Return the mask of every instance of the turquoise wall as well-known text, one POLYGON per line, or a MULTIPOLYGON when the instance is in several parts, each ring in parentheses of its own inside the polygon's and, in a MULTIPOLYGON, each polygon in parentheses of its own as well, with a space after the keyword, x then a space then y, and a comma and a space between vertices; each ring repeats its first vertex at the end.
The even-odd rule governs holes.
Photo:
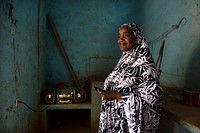
POLYGON ((53 86, 59 82, 66 82, 68 86, 75 86, 67 66, 64 60, 53 33, 45 16, 50 15, 76 75, 82 87, 86 80, 93 75, 100 80, 103 80, 110 71, 111 71, 121 55, 117 42, 118 28, 122 23, 132 21, 140 24, 144 30, 145 36, 148 42, 154 41, 149 44, 154 58, 156 60, 162 39, 166 40, 161 67, 162 71, 161 76, 161 83, 173 87, 182 89, 185 88, 200 90, 200 85, 198 84, 200 77, 200 61, 198 58, 200 55, 200 31, 198 30, 200 26, 200 1, 192 0, 178 0, 174 1, 154 0, 133 1, 125 0, 92 0, 75 0, 40 0, 23 0, 19 1, 15 0, 0 0, 0 41, 0 100, 0 131, 7 133, 18 132, 22 133, 31 132, 35 133, 38 126, 38 113, 33 112, 21 104, 15 107, 14 101, 17 97, 35 109, 38 109, 39 97, 40 91, 53 86), (183 17, 184 19, 178 28, 159 40, 154 40, 173 27, 172 25, 177 24, 183 17))
POLYGON ((161 42, 164 38, 165 42, 165 45, 162 62, 161 69, 162 69, 161 80, 162 84, 173 87, 181 89, 185 89, 200 90, 200 83, 199 85, 200 77, 200 62, 199 58, 200 54, 200 29, 200 12, 200 1, 193 0, 187 1, 189 0, 175 0, 177 1, 169 0, 168 1, 162 0, 158 1, 154 0, 150 1, 146 0, 140 3, 143 7, 141 17, 141 23, 144 29, 145 34, 148 41, 151 41, 160 36, 164 33, 172 29, 172 25, 175 25, 180 22, 181 19, 184 18, 179 27, 160 40, 154 41, 151 45, 152 50, 155 60, 157 57, 161 42))
MULTIPOLYGON (((200 46, 199 45, 199 24, 200 20, 199 13, 200 11, 199 6, 200 2, 195 0, 191 1, 183 0, 174 1, 172 0, 166 1, 162 0, 158 2, 157 0, 149 1, 148 0, 137 2, 139 1, 75 1, 77 2, 71 1, 47 0, 47 15, 50 15, 53 21, 70 60, 73 68, 81 83, 83 85, 86 79, 92 75, 93 75, 102 80, 106 77, 116 63, 121 54, 117 44, 117 34, 119 25, 125 22, 132 21, 140 24, 143 28, 146 38, 149 43, 155 62, 157 59, 160 47, 162 41, 165 40, 165 44, 161 67, 162 72, 161 77, 161 83, 174 88, 200 90, 200 85, 198 84, 200 77, 200 70, 198 66, 200 65, 200 60, 198 59, 200 46), (171 27, 174 25, 180 26, 176 28, 171 27)), ((47 83, 66 82, 70 87, 73 82, 72 78, 55 39, 51 28, 47 25, 46 37, 47 41, 46 46, 46 78, 47 83)))
POLYGON ((5 133, 24 133, 31 132, 36 133, 38 128, 38 114, 33 112, 23 105, 21 104, 16 107, 14 102, 17 97, 22 101, 28 104, 31 108, 37 109, 39 96, 38 89, 38 61, 37 38, 37 16, 38 6, 37 1, 31 0, 19 0, 21 1, 14 0, 10 1, 6 0, 1 0, 0 3, 0 41, 0 92, 0 132, 5 133))
MULTIPOLYGON (((121 54, 118 47, 117 40, 118 32, 118 28, 122 23, 127 22, 131 20, 137 22, 141 18, 137 14, 138 10, 137 5, 134 1, 120 1, 112 0, 108 1, 104 0, 103 1, 79 0, 73 1, 75 0, 62 1, 64 0, 46 0, 46 14, 50 16, 54 24, 59 35, 59 37, 64 47, 75 73, 80 81, 83 87, 85 80, 92 75, 95 75, 98 79, 103 80, 106 76, 113 68, 119 58, 121 54)), ((47 21, 46 38, 46 64, 46 81, 49 86, 58 82, 66 82, 68 86, 74 86, 74 83, 70 74, 70 72, 64 60, 53 33, 47 21)), ((46 20, 45 15, 44 18, 46 20)))

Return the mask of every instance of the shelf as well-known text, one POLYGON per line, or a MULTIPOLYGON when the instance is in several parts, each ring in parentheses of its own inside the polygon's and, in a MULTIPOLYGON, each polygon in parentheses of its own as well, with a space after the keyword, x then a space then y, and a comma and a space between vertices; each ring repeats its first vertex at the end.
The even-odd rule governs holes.
POLYGON ((181 98, 177 98, 177 97, 170 95, 166 95, 168 96, 164 96, 162 104, 163 112, 169 119, 169 117, 171 118, 177 122, 182 126, 189 131, 193 133, 199 133, 200 129, 200 108, 197 106, 191 106, 183 104, 183 102, 181 98))
POLYGON ((89 102, 86 102, 82 103, 76 103, 62 104, 40 104, 40 109, 45 109, 43 108, 49 107, 45 110, 54 110, 69 109, 91 109, 91 103, 89 102))
POLYGON ((102 88, 103 88, 103 82, 99 81, 93 81, 93 80, 89 82, 88 87, 90 90, 90 100, 87 101, 82 103, 77 103, 59 104, 40 104, 39 106, 40 110, 41 110, 45 109, 45 110, 40 113, 40 118, 41 132, 43 133, 47 133, 49 128, 48 123, 49 117, 50 119, 53 115, 51 114, 55 112, 63 112, 61 111, 69 112, 73 110, 74 111, 72 112, 80 113, 80 111, 84 111, 89 112, 89 118, 90 126, 89 126, 92 133, 97 132, 98 132, 98 128, 100 112, 101 101, 101 97, 94 88, 94 86, 96 86, 102 88), (74 110, 78 109, 75 112, 74 110), (44 108, 48 108, 46 109, 44 108))

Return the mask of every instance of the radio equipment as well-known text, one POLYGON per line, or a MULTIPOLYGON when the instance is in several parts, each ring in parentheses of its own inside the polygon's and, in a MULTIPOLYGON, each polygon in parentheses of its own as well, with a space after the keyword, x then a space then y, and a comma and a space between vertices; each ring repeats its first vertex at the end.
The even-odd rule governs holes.
POLYGON ((58 89, 57 92, 56 96, 57 100, 56 99, 57 102, 55 103, 73 103, 73 101, 74 91, 70 89, 58 89))
POLYGON ((42 96, 41 100, 43 100, 40 102, 44 103, 51 104, 55 103, 56 97, 55 98, 56 93, 55 89, 48 89, 42 92, 42 96))
POLYGON ((42 95, 42 103, 51 104, 56 104, 54 103, 60 104, 73 103, 77 103, 84 102, 86 99, 86 93, 84 89, 69 88, 63 87, 65 88, 49 89, 44 91, 42 95))
POLYGON ((57 89, 57 93, 56 96, 57 100, 56 100, 57 102, 55 103, 77 103, 84 102, 86 99, 86 94, 84 90, 82 89, 75 89, 71 88, 69 89, 57 89))
POLYGON ((82 89, 75 89, 74 92, 74 102, 84 102, 86 99, 86 92, 82 89))

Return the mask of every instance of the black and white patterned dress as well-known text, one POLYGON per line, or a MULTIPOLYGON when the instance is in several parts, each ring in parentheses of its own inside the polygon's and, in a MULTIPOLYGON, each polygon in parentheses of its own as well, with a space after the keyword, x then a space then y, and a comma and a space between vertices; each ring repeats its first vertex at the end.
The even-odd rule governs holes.
POLYGON ((112 90, 116 91, 121 92, 122 96, 122 100, 116 100, 108 101, 102 100, 101 110, 100 114, 99 133, 154 133, 158 132, 159 121, 160 119, 160 115, 162 96, 162 90, 160 86, 158 76, 157 78, 157 73, 154 62, 151 55, 150 51, 146 43, 143 40, 142 43, 133 47, 130 51, 123 52, 121 57, 118 63, 115 67, 113 71, 109 74, 105 81, 104 86, 104 90, 112 90))

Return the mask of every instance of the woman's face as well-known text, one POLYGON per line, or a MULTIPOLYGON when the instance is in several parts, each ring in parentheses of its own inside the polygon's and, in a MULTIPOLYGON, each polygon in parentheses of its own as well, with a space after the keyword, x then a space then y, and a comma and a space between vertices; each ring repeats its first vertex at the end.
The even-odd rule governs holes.
POLYGON ((118 39, 118 43, 121 50, 121 51, 125 52, 123 51, 127 51, 131 50, 135 43, 135 37, 132 31, 127 27, 123 27, 119 29, 118 39))

